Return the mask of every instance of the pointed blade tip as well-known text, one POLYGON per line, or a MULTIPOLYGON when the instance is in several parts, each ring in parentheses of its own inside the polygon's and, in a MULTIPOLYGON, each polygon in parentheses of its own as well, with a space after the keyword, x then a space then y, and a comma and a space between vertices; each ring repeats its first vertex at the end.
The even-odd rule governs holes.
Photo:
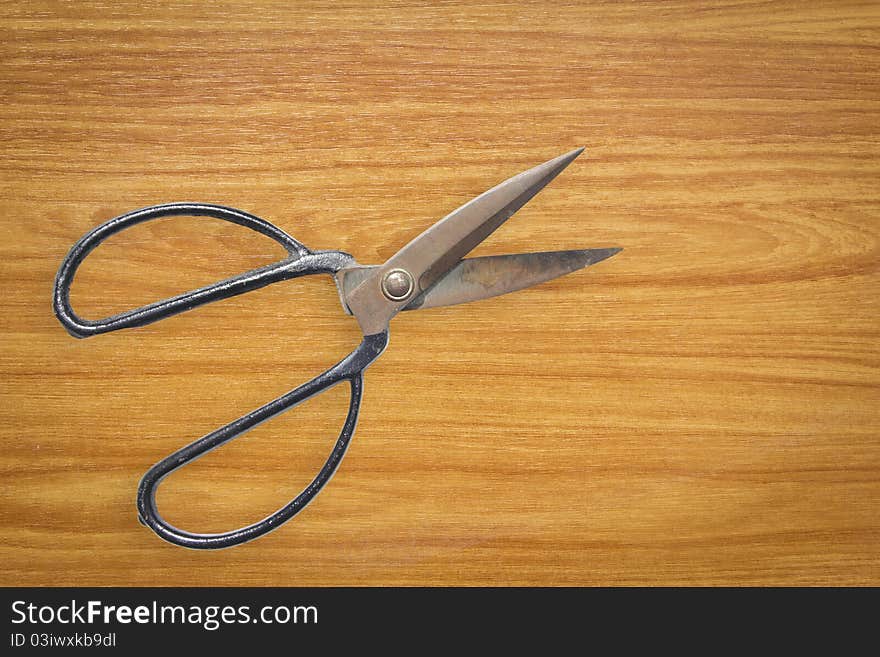
POLYGON ((610 258, 623 250, 623 247, 609 247, 611 248, 595 249, 584 249, 581 252, 585 259, 584 268, 610 258))
POLYGON ((553 162, 562 169, 566 167, 584 152, 585 147, 579 147, 560 156, 550 161, 553 162))

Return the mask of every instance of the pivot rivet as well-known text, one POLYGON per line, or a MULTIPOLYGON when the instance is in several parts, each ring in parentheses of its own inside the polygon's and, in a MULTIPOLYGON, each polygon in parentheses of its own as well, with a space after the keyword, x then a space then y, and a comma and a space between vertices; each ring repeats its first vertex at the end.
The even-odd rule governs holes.
POLYGON ((394 269, 385 274, 381 285, 383 294, 390 300, 395 301, 402 301, 406 299, 411 295, 414 286, 412 277, 410 273, 402 269, 394 269))

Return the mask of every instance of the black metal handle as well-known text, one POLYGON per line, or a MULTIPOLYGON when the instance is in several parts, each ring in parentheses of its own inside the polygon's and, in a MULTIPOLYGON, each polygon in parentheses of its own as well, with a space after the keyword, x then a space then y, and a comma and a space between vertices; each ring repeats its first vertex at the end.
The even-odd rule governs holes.
MULTIPOLYGON (((156 464, 145 474, 138 488, 137 503, 139 518, 163 539, 185 547, 206 549, 227 547, 251 540, 277 527, 294 516, 313 499, 334 473, 346 451, 355 428, 363 390, 363 370, 379 356, 387 345, 388 335, 386 331, 364 337, 361 343, 351 354, 319 376, 290 392, 179 450, 156 464), (217 534, 197 534, 175 528, 161 517, 156 509, 155 489, 165 476, 278 414, 343 381, 348 381, 351 387, 349 410, 340 435, 326 462, 312 482, 290 503, 261 521, 233 531, 217 534)), ((253 290, 275 282, 309 274, 332 273, 353 262, 351 255, 338 251, 312 252, 285 232, 260 218, 242 211, 218 205, 189 203, 173 203, 144 208, 111 219, 83 236, 72 248, 60 266, 55 283, 53 305, 56 316, 71 335, 81 338, 120 329, 141 326, 204 304, 253 290), (86 256, 104 240, 125 229, 147 221, 171 216, 206 216, 228 221, 254 230, 274 240, 287 249, 289 256, 278 262, 171 298, 98 320, 86 320, 76 315, 69 302, 70 289, 75 273, 86 256)))
POLYGON ((300 512, 318 493, 331 478, 346 452, 355 429, 363 390, 363 370, 383 352, 388 342, 388 331, 364 337, 362 342, 351 354, 319 376, 271 402, 211 433, 170 455, 152 467, 143 477, 138 488, 137 506, 140 519, 160 537, 172 543, 193 549, 215 549, 228 547, 249 541, 277 528, 300 512), (310 484, 288 504, 260 521, 242 528, 222 533, 198 534, 176 528, 161 517, 156 507, 155 492, 161 480, 172 472, 246 432, 261 423, 281 413, 345 380, 349 381, 351 388, 349 411, 339 437, 324 465, 310 484))
POLYGON ((218 205, 191 203, 171 203, 143 208, 111 219, 83 236, 72 248, 61 264, 56 277, 53 299, 54 313, 71 335, 80 338, 125 328, 142 326, 201 305, 247 292, 283 280, 309 274, 334 273, 353 261, 350 255, 337 251, 313 252, 285 232, 266 221, 243 211, 218 205), (206 216, 231 222, 249 228, 274 240, 286 248, 290 256, 280 261, 177 296, 98 320, 87 320, 79 317, 73 310, 69 301, 70 289, 76 271, 87 255, 102 242, 116 233, 144 222, 170 216, 206 216))

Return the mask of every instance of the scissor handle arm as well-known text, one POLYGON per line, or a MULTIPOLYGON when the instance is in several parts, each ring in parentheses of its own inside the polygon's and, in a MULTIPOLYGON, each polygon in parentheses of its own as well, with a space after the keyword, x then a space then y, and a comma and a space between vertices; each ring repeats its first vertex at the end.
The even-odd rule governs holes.
POLYGON ((282 230, 260 218, 240 210, 212 204, 184 203, 171 203, 143 208, 113 218, 84 235, 71 249, 63 261, 56 276, 53 298, 54 311, 59 320, 71 335, 80 338, 126 328, 142 326, 204 304, 238 295, 279 281, 317 273, 334 273, 354 260, 349 255, 338 251, 313 252, 282 230), (70 288, 77 270, 87 255, 101 243, 116 233, 144 222, 171 216, 206 216, 231 222, 251 229, 274 240, 288 251, 288 257, 280 261, 210 285, 128 311, 98 320, 83 319, 76 314, 70 303, 70 288))
POLYGON ((296 515, 311 502, 333 475, 346 452, 355 429, 363 390, 363 372, 384 350, 388 342, 387 332, 366 336, 358 347, 344 359, 322 374, 275 400, 195 441, 170 455, 152 467, 143 477, 138 487, 137 504, 139 519, 160 537, 174 544, 195 549, 215 549, 229 547, 252 540, 275 529, 296 515), (289 503, 274 513, 251 525, 227 532, 202 534, 185 531, 173 526, 161 517, 156 506, 156 488, 167 475, 250 430, 257 425, 344 381, 349 381, 351 391, 349 410, 340 434, 327 460, 310 484, 289 503))

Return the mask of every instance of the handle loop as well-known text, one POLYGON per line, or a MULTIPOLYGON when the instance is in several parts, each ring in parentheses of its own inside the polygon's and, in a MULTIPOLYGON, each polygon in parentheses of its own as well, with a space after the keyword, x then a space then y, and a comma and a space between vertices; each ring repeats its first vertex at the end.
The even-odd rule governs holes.
POLYGON ((282 230, 260 218, 240 210, 217 205, 192 203, 171 203, 143 208, 119 216, 104 223, 83 236, 72 248, 63 261, 56 276, 53 298, 53 308, 58 319, 71 335, 80 338, 126 328, 142 326, 204 304, 244 293, 279 281, 314 273, 334 273, 353 260, 350 255, 336 251, 313 252, 282 230), (170 216, 206 216, 231 222, 253 230, 274 240, 288 251, 289 256, 280 261, 177 296, 98 320, 89 320, 79 317, 72 308, 69 300, 70 290, 75 274, 85 257, 101 243, 116 233, 144 222, 170 216))
POLYGON ((160 537, 169 542, 192 549, 216 549, 229 547, 252 540, 273 530, 292 518, 310 503, 331 478, 346 452, 356 426, 363 388, 363 372, 384 350, 388 342, 388 331, 364 337, 360 345, 347 357, 320 375, 290 392, 173 453, 152 467, 143 477, 138 488, 137 503, 139 519, 160 537), (193 533, 175 527, 162 518, 158 511, 155 498, 157 486, 166 476, 255 427, 259 424, 346 380, 351 386, 349 411, 340 434, 327 460, 311 483, 289 503, 274 513, 251 525, 227 532, 206 534, 193 533))

